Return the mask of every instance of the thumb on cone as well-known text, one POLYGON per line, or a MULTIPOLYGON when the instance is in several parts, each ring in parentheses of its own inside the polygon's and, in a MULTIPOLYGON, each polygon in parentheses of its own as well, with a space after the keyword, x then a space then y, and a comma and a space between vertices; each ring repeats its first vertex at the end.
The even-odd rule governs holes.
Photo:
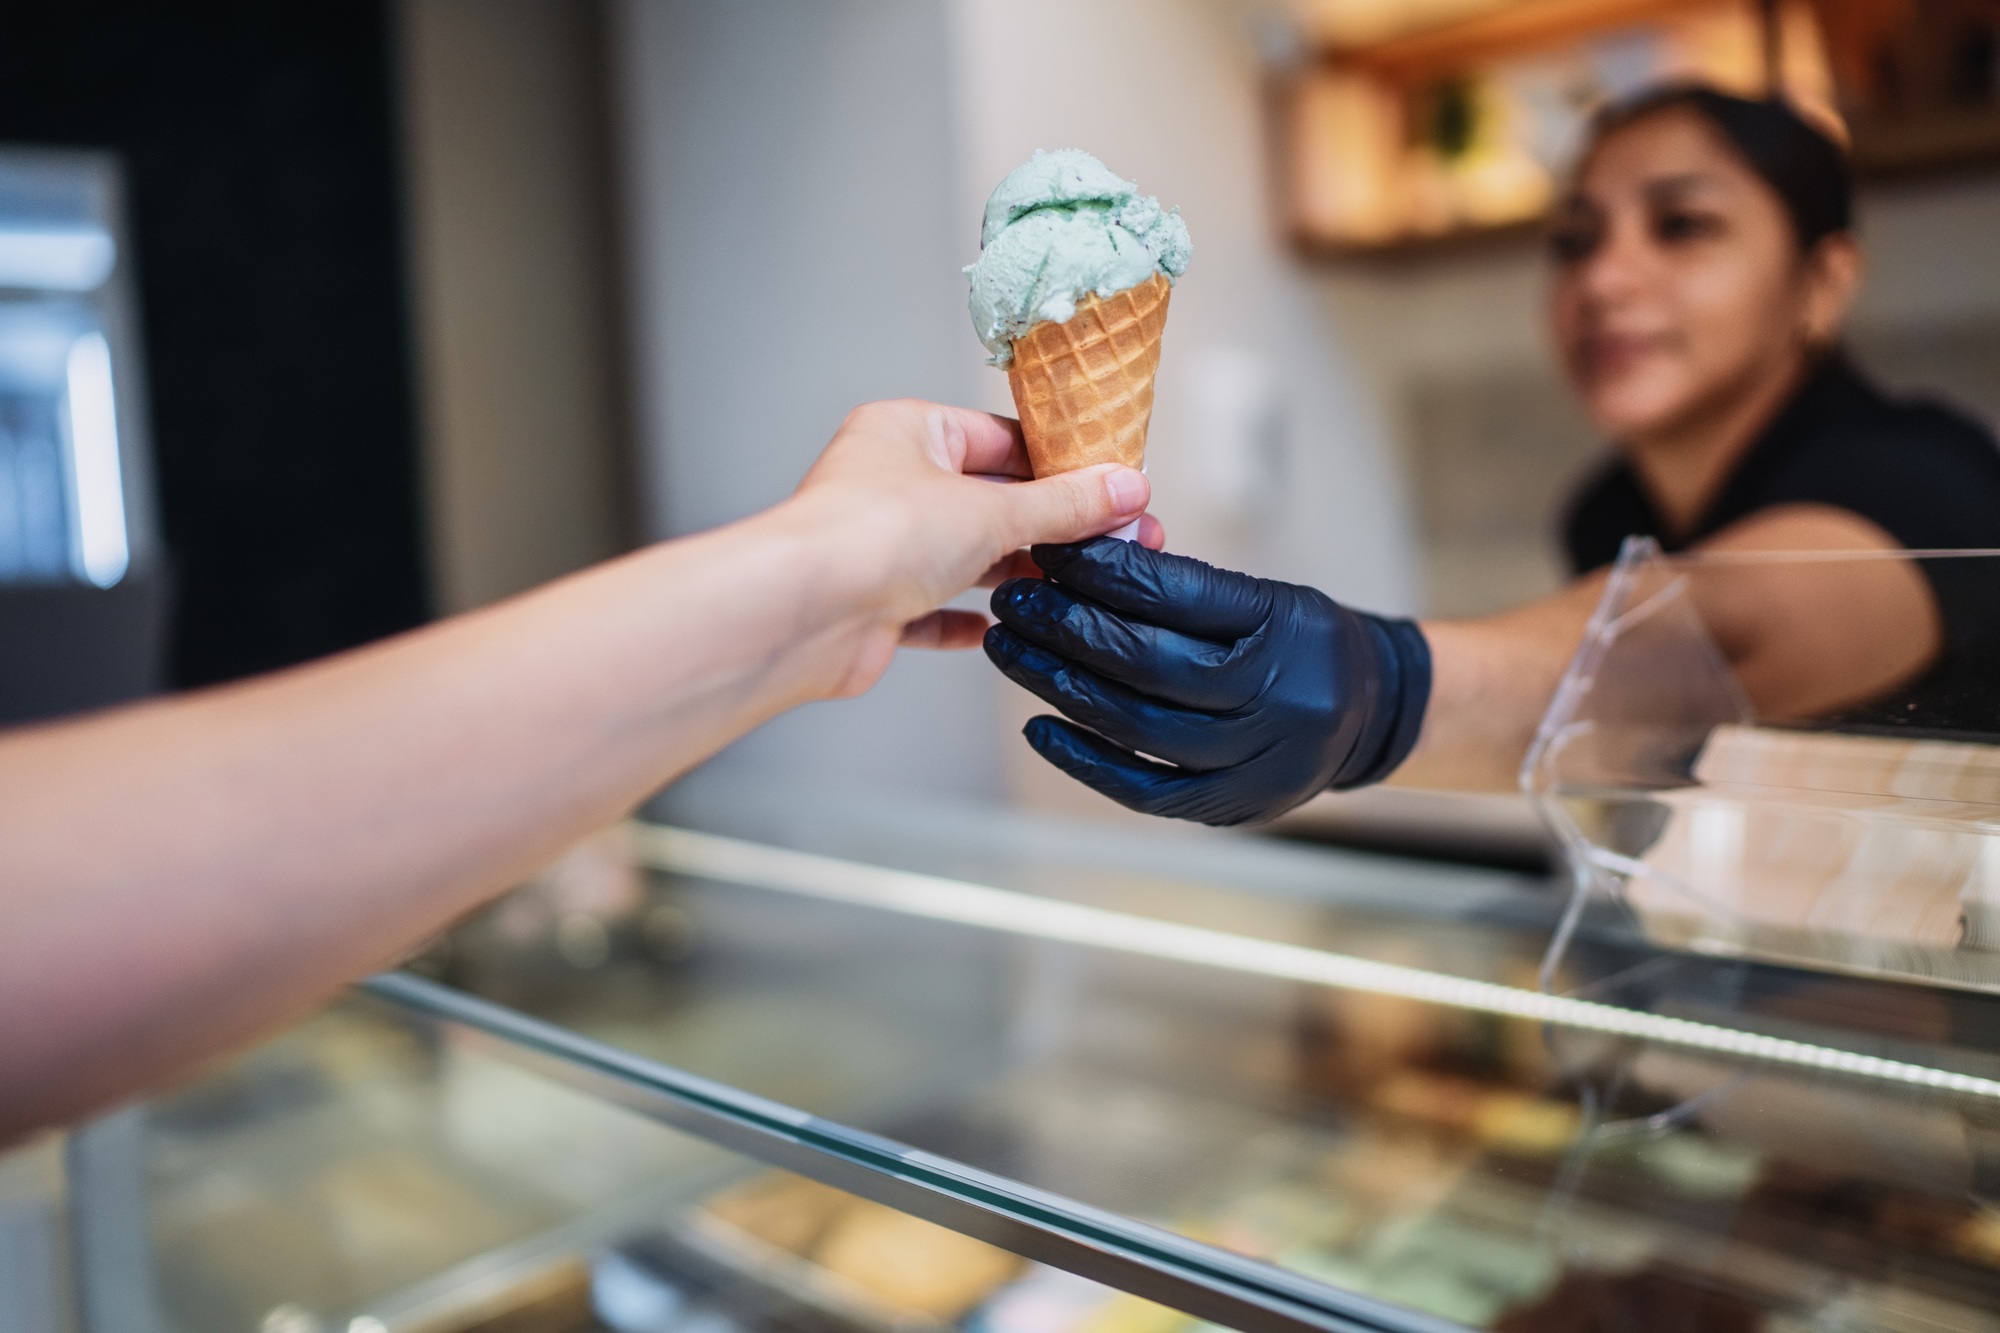
POLYGON ((1009 550, 1037 544, 1077 541, 1106 533, 1137 518, 1150 501, 1150 484, 1141 471, 1119 464, 1101 464, 1018 484, 992 488, 992 499, 1001 506, 1003 532, 1009 550))

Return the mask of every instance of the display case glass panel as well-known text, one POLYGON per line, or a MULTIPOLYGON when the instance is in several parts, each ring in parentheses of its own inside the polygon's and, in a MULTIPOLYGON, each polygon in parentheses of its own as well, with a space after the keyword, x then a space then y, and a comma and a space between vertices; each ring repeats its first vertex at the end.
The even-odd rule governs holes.
POLYGON ((498 1030, 535 1013, 555 1032, 698 1081, 669 1100, 721 1086, 809 1116, 814 1152, 895 1179, 924 1162, 926 1186, 969 1206, 958 1226, 1002 1217, 1014 1244, 1084 1271, 1114 1255, 1097 1277, 1183 1306, 1234 1302, 1233 1327, 1662 1327, 1901 1327, 1906 1318, 1977 1321, 2000 1295, 2000 1212, 1987 1202, 2000 1083, 1991 1000, 1658 949, 1612 915, 1586 924, 1542 990, 1537 975, 1562 896, 1523 879, 1196 835, 1076 836, 1025 820, 980 838, 791 814, 787 847, 685 830, 631 829, 626 853, 649 872, 590 930, 540 888, 542 928, 482 922, 428 961, 453 987, 381 982, 397 999, 498 1030), (893 868, 806 850, 882 839, 893 868), (507 1001, 489 1013, 467 991, 507 1001))
POLYGON ((757 1329, 922 1330, 951 1326, 979 1307, 999 1330, 1031 1306, 1152 1308, 1133 1299, 896 1209, 760 1163, 522 1064, 514 1045, 380 1001, 357 997, 146 1108, 141 1159, 151 1245, 150 1321, 159 1333, 258 1329, 259 1333, 458 1333, 503 1329, 518 1333, 730 1333, 757 1329))

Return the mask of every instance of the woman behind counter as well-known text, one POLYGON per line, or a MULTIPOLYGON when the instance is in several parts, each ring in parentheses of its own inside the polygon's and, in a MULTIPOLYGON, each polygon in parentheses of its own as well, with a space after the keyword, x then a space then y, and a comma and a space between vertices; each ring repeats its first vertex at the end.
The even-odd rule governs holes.
MULTIPOLYGON (((1486 618, 1413 624, 1350 611, 1318 593, 1108 541, 1036 551, 1046 579, 1010 581, 996 592, 987 650, 1000 669, 1068 716, 1031 721, 1029 743, 1069 774, 1134 809, 1223 825, 1270 818, 1320 792, 1389 778, 1422 785, 1508 785, 1627 535, 1653 536, 1669 551, 1819 550, 1864 552, 2000 547, 2000 455, 1986 429, 1949 409, 1888 399, 1847 362, 1837 340, 1860 281, 1863 257, 1851 227, 1851 182, 1843 150, 1786 104, 1676 86, 1603 112, 1551 221, 1550 327, 1569 382, 1615 450, 1569 505, 1562 536, 1577 580, 1550 597, 1486 618)), ((1702 614, 1762 717, 1794 720, 1844 710, 1925 675, 1974 672, 1995 656, 2000 596, 1909 560, 1749 571, 1696 590, 1702 614)))

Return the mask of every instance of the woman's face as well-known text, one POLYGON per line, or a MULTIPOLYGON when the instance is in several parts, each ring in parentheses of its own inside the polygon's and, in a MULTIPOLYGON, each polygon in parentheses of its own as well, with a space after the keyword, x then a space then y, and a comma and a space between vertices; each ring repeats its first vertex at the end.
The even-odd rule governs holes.
POLYGON ((1835 335, 1852 282, 1831 290, 1825 264, 1801 258, 1790 220, 1775 192, 1734 153, 1720 134, 1693 110, 1671 107, 1615 131, 1600 143, 1553 214, 1551 238, 1555 267, 1550 306, 1554 335, 1569 378, 1601 431, 1627 442, 1675 433, 1790 375, 1807 343, 1835 335))

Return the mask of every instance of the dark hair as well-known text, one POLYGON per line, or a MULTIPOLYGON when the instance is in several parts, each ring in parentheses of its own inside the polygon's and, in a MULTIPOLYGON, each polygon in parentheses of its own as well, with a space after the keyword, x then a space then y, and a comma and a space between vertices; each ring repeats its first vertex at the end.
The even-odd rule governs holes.
POLYGON ((1602 108, 1592 120, 1585 150, 1585 157, 1614 132, 1659 112, 1684 108, 1696 112, 1718 130, 1756 174, 1775 191, 1791 221, 1801 249, 1809 251, 1824 237, 1849 231, 1852 225, 1852 177, 1845 149, 1783 99, 1746 99, 1699 84, 1678 84, 1650 89, 1602 108))

